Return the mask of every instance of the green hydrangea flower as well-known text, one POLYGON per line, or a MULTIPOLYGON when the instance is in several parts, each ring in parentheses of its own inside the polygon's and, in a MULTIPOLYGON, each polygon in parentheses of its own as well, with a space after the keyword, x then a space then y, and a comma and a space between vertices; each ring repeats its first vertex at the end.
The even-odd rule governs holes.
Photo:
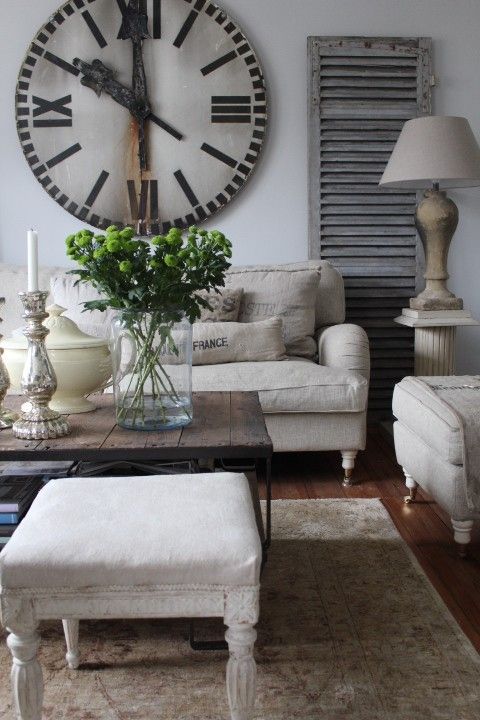
POLYGON ((79 247, 84 248, 90 245, 91 241, 91 237, 89 236, 80 235, 80 237, 76 237, 75 242, 75 244, 79 247))
POLYGON ((164 263, 169 267, 176 267, 178 263, 178 260, 176 256, 171 254, 166 254, 164 258, 164 263))
POLYGON ((199 231, 198 230, 197 226, 193 225, 188 228, 189 233, 194 234, 195 234, 199 231))
POLYGON ((152 269, 156 269, 160 267, 161 265, 161 263, 156 259, 154 258, 150 260, 148 264, 152 269))
POLYGON ((106 230, 107 233, 111 233, 117 231, 118 231, 118 229, 116 225, 110 225, 106 230))
POLYGON ((107 255, 107 249, 103 246, 94 250, 93 255, 94 259, 101 259, 107 255))
POLYGON ((71 248, 75 243, 75 234, 71 234, 66 238, 65 243, 67 247, 67 248, 71 248))
POLYGON ((119 239, 115 237, 109 237, 106 242, 105 244, 108 251, 112 253, 118 252, 122 249, 122 245, 119 239))
POLYGON ((133 266, 132 262, 128 260, 124 260, 119 263, 119 268, 120 272, 124 273, 128 273, 132 271, 133 267, 133 266))
POLYGON ((156 235, 158 236, 154 236, 151 240, 152 245, 157 246, 158 246, 164 243, 166 239, 165 238, 163 235, 156 235))
POLYGON ((120 237, 124 239, 129 240, 134 237, 135 233, 133 228, 129 227, 125 227, 124 229, 120 231, 120 237))

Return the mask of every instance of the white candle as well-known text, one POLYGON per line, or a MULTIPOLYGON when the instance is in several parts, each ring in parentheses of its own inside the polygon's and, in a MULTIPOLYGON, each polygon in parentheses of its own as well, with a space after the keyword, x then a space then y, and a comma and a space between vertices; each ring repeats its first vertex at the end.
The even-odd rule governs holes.
POLYGON ((27 288, 29 292, 38 291, 38 235, 36 231, 31 229, 27 234, 27 244, 28 266, 28 275, 27 288))

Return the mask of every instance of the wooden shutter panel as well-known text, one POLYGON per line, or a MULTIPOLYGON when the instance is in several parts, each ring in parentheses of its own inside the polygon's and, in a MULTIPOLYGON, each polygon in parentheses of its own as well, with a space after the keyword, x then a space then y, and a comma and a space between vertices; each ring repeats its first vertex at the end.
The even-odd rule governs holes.
POLYGON ((371 339, 372 375, 369 408, 372 416, 380 418, 391 416, 391 399, 394 384, 407 374, 413 374, 413 333, 411 329, 396 325, 392 320, 423 285, 423 258, 413 219, 417 199, 415 192, 378 188, 378 183, 404 122, 408 119, 431 112, 431 40, 427 38, 355 38, 310 37, 308 41, 309 65, 309 257, 327 259, 343 273, 346 288, 347 320, 363 326, 371 339))

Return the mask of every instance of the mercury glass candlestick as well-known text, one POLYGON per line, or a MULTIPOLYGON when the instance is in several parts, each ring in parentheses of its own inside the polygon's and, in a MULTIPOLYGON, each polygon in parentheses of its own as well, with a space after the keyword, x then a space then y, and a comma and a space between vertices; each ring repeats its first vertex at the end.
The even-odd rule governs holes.
MULTIPOLYGON (((2 357, 3 351, 0 347, 0 429, 10 428, 15 420, 18 418, 18 414, 3 407, 3 401, 10 385, 10 379, 2 357)), ((3 299, 0 299, 0 305, 3 304, 3 299)), ((3 336, 0 332, 0 341, 3 336)), ((2 320, 0 317, 0 323, 2 320)))
POLYGON ((21 382, 22 390, 27 402, 27 409, 23 410, 20 417, 13 425, 13 433, 18 438, 30 440, 56 438, 68 434, 69 428, 66 419, 49 407, 49 403, 57 387, 57 382, 54 370, 48 356, 44 340, 50 331, 42 323, 48 316, 45 310, 46 299, 49 292, 37 290, 19 293, 24 309, 23 318, 27 321, 23 332, 28 342, 27 354, 21 382))

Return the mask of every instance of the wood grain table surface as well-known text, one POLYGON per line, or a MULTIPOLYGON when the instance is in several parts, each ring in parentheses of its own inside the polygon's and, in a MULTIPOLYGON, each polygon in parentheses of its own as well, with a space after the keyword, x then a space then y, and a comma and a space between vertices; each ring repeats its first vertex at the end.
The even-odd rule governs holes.
MULTIPOLYGON (((0 430, 0 461, 66 460, 98 462, 138 460, 147 461, 168 459, 177 460, 217 457, 233 459, 238 458, 271 458, 273 450, 271 440, 267 432, 257 392, 200 392, 193 395, 193 419, 191 425, 166 431, 141 431, 124 429, 116 424, 112 394, 106 394, 89 397, 98 406, 94 412, 68 415, 71 433, 61 438, 38 441, 17 440, 10 429, 0 430)), ((24 397, 7 396, 5 406, 18 410, 24 397)))

